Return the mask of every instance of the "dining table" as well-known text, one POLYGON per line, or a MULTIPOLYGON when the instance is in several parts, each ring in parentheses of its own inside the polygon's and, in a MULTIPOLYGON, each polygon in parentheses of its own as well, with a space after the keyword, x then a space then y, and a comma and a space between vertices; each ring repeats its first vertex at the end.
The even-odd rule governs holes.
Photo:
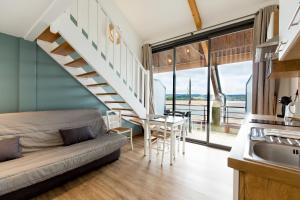
POLYGON ((172 165, 176 155, 176 134, 175 130, 177 127, 181 127, 181 131, 183 131, 182 138, 182 153, 185 154, 185 148, 186 134, 184 130, 186 130, 186 125, 188 118, 179 116, 169 116, 165 117, 159 117, 147 120, 146 121, 145 125, 144 142, 144 154, 146 157, 147 153, 147 148, 148 150, 149 161, 151 161, 152 153, 152 141, 150 126, 155 125, 164 126, 166 121, 166 126, 170 131, 171 135, 170 136, 171 140, 170 149, 170 165, 172 165))

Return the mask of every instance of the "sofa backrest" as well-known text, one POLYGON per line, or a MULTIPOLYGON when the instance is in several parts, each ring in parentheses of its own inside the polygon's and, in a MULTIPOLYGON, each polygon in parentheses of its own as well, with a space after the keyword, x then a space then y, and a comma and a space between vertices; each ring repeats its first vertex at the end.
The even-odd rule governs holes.
POLYGON ((30 112, 10 113, 0 114, 0 138, 11 137, 16 136, 20 136, 20 140, 22 147, 22 152, 24 153, 36 151, 57 146, 61 146, 63 143, 61 137, 59 133, 59 129, 74 128, 85 126, 90 126, 95 134, 102 134, 106 133, 107 129, 105 123, 103 119, 100 111, 96 109, 86 109, 82 110, 68 110, 50 111, 30 112))

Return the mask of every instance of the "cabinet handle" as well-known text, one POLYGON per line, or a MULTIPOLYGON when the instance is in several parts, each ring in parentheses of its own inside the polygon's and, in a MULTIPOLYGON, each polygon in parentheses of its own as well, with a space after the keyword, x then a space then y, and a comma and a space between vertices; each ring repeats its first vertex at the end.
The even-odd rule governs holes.
POLYGON ((288 27, 288 30, 290 30, 290 28, 299 24, 300 23, 299 19, 297 22, 294 22, 300 10, 300 1, 299 4, 295 14, 294 15, 288 27))
POLYGON ((277 54, 283 50, 281 48, 282 46, 287 44, 287 42, 283 42, 281 41, 277 48, 275 52, 275 54, 277 54))

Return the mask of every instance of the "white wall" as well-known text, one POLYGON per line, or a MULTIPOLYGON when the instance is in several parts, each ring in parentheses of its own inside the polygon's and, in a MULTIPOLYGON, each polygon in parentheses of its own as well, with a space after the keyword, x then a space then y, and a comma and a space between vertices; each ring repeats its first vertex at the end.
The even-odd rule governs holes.
POLYGON ((293 96, 298 88, 298 78, 284 78, 280 79, 279 96, 279 97, 284 96, 293 96))
POLYGON ((118 25, 120 27, 121 33, 125 39, 126 42, 129 47, 140 60, 141 60, 141 55, 142 40, 141 38, 133 28, 128 21, 121 11, 115 4, 112 0, 101 0, 101 3, 108 16, 112 19, 113 23, 118 25))

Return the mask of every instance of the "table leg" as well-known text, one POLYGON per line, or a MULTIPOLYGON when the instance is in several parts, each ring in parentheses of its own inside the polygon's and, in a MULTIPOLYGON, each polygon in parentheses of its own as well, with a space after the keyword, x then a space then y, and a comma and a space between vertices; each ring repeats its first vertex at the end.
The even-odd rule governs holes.
POLYGON ((177 151, 176 150, 177 146, 176 145, 176 131, 175 133, 174 128, 170 130, 172 130, 172 135, 174 136, 173 141, 173 158, 175 161, 177 151))
POLYGON ((171 126, 171 140, 170 155, 170 165, 173 165, 173 161, 174 149, 174 137, 173 126, 171 126))
POLYGON ((148 131, 149 133, 149 127, 147 122, 145 123, 145 127, 144 132, 145 130, 144 135, 144 156, 148 155, 147 154, 148 139, 148 134, 149 136, 148 131))
POLYGON ((184 155, 185 153, 185 144, 186 140, 187 126, 185 122, 183 126, 184 127, 183 130, 183 142, 182 140, 183 144, 182 143, 183 147, 182 149, 184 155))
POLYGON ((151 161, 152 157, 152 144, 151 135, 151 131, 149 129, 149 125, 148 128, 148 140, 149 144, 148 142, 149 148, 149 161, 151 161))

